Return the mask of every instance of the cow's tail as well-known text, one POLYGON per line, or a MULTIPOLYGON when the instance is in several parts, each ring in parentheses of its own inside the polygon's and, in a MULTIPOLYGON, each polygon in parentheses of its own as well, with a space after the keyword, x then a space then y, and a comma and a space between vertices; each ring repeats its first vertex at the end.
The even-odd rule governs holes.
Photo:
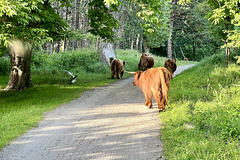
POLYGON ((168 89, 169 89, 167 85, 167 83, 170 83, 166 81, 166 77, 164 76, 166 76, 163 70, 161 69, 160 68, 160 73, 161 87, 162 96, 163 100, 163 104, 164 106, 163 107, 168 104, 168 89))
POLYGON ((116 61, 113 60, 111 64, 111 68, 112 74, 116 74, 117 73, 116 70, 117 66, 116 68, 116 61))
POLYGON ((117 61, 114 65, 114 69, 116 76, 119 72, 118 69, 119 71, 118 66, 117 61))

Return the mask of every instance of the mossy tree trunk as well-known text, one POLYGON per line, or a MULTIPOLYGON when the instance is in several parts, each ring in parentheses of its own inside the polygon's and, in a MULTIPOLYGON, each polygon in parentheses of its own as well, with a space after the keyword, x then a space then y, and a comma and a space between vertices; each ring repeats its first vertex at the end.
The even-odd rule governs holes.
POLYGON ((14 91, 12 90, 19 91, 20 91, 28 88, 32 86, 31 75, 31 69, 30 71, 31 61, 32 49, 24 50, 20 47, 12 47, 10 51, 10 73, 9 80, 8 84, 4 90, 9 91, 14 91))
POLYGON ((229 66, 229 62, 230 48, 228 47, 226 47, 226 65, 229 66))

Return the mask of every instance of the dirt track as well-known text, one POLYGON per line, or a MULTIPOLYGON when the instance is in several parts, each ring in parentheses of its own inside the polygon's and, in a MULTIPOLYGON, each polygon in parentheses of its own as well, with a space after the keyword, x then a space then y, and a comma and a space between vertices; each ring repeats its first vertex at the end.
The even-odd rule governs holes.
MULTIPOLYGON (((162 145, 158 138, 160 131, 157 105, 154 100, 153 109, 149 109, 143 105, 145 99, 139 88, 132 86, 133 78, 131 77, 105 86, 84 92, 81 97, 46 114, 44 120, 39 123, 38 127, 32 129, 28 132, 14 141, 0 152, 0 159, 3 160, 83 160, 89 159, 96 160, 158 160, 164 159, 162 145)), ((178 67, 177 75, 183 69, 187 69, 187 67, 178 67)))

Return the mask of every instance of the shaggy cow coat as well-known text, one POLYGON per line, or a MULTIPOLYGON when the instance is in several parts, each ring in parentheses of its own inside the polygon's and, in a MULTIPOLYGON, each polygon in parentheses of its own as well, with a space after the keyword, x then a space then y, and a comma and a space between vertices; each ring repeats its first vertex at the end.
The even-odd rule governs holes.
POLYGON ((176 71, 177 67, 176 63, 176 59, 169 59, 165 61, 164 67, 168 69, 172 75, 173 77, 173 73, 176 71))
POLYGON ((146 70, 149 68, 152 68, 154 65, 154 58, 151 56, 145 53, 144 52, 140 58, 140 60, 138 64, 138 69, 141 70, 145 71, 146 70))
POLYGON ((157 67, 159 68, 155 68, 149 69, 143 72, 144 71, 137 71, 134 75, 134 80, 133 85, 136 86, 140 87, 145 96, 146 99, 145 104, 146 106, 147 104, 148 108, 152 108, 152 96, 157 101, 159 112, 163 110, 164 110, 165 106, 168 102, 168 93, 170 86, 171 74, 166 68, 162 67, 157 67))
POLYGON ((114 59, 111 63, 111 78, 114 79, 114 76, 115 74, 118 79, 122 79, 124 73, 125 61, 118 59, 114 59))

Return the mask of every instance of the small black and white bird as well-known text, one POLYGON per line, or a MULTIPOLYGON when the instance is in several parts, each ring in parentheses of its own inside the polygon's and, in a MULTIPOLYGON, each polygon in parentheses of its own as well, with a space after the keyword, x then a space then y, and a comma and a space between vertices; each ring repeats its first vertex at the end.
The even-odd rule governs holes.
POLYGON ((72 84, 76 82, 77 75, 74 76, 73 73, 70 72, 66 70, 64 71, 66 72, 72 76, 70 83, 72 84))

